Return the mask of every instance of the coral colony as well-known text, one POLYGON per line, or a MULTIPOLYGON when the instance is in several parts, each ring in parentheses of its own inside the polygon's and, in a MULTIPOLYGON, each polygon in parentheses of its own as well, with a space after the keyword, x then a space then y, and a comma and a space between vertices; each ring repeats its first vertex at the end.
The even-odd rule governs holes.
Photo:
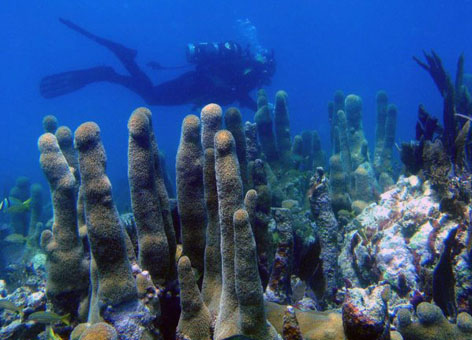
POLYGON ((106 172, 106 152, 100 136, 100 127, 91 121, 80 125, 74 133, 51 116, 43 118, 45 132, 39 139, 40 165, 49 183, 54 217, 46 221, 41 188, 20 177, 9 195, 19 202, 9 208, 14 232, 8 236, 6 245, 26 260, 12 269, 7 281, 1 281, 2 339, 40 339, 200 340, 247 339, 324 340, 393 339, 418 340, 472 339, 471 207, 472 185, 469 135, 472 106, 461 56, 454 84, 434 52, 416 61, 431 74, 445 102, 442 124, 420 105, 415 141, 401 144, 400 155, 404 170, 394 156, 397 109, 383 90, 377 93, 375 144, 370 147, 364 133, 362 98, 338 91, 328 106, 332 150, 325 155, 317 131, 307 131, 291 136, 287 92, 276 92, 273 109, 264 90, 259 90, 254 122, 243 122, 239 109, 230 107, 224 114, 217 103, 204 106, 199 117, 191 114, 183 120, 176 162, 176 199, 153 132, 155 118, 147 108, 137 108, 129 118, 128 177, 132 212, 120 216, 106 172))

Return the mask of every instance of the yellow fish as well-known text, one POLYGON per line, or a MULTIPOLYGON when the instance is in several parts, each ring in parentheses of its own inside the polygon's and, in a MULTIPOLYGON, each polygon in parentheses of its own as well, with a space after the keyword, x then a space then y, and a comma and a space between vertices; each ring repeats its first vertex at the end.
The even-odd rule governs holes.
POLYGON ((61 322, 67 325, 70 325, 70 314, 67 314, 63 316, 57 314, 53 312, 47 311, 41 311, 30 314, 27 319, 30 321, 36 321, 37 323, 46 324, 53 324, 59 322, 61 322))
POLYGON ((0 309, 3 309, 11 311, 18 313, 22 318, 23 316, 22 308, 18 306, 12 302, 6 299, 1 299, 0 302, 0 309))
POLYGON ((30 208, 31 201, 32 199, 30 198, 27 200, 23 202, 16 198, 12 197, 8 197, 6 198, 0 202, 0 211, 11 213, 19 213, 28 211, 30 208))
POLYGON ((20 234, 15 233, 7 236, 4 240, 5 241, 9 243, 23 244, 23 243, 27 242, 27 238, 24 236, 20 234))

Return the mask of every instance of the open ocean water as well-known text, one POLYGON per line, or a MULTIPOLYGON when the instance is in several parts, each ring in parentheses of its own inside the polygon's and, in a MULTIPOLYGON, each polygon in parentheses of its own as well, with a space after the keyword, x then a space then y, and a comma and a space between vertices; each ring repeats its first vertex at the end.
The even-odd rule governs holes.
MULTIPOLYGON (((440 115, 441 109, 440 96, 428 75, 412 60, 412 56, 422 56, 422 50, 434 49, 441 57, 447 69, 454 74, 458 55, 465 53, 467 70, 471 71, 472 2, 463 0, 453 1, 436 0, 430 1, 346 1, 219 1, 215 0, 193 1, 178 0, 102 1, 4 1, 0 6, 0 85, 0 108, 0 185, 8 189, 17 176, 24 175, 35 181, 44 181, 38 165, 37 137, 42 133, 41 118, 47 114, 55 114, 61 125, 68 125, 73 130, 82 122, 92 120, 100 124, 109 161, 109 174, 113 181, 126 177, 127 121, 132 110, 146 104, 139 96, 120 86, 107 83, 92 84, 79 91, 53 99, 42 98, 39 93, 39 80, 47 75, 70 70, 105 65, 113 66, 117 71, 124 72, 123 67, 109 51, 64 26, 58 20, 59 16, 68 19, 98 35, 121 43, 138 51, 137 60, 155 84, 175 77, 184 71, 157 71, 147 68, 146 63, 153 60, 167 66, 186 64, 185 48, 188 43, 233 40, 241 39, 236 20, 247 19, 256 27, 259 44, 274 51, 277 69, 271 85, 266 88, 272 101, 276 90, 285 89, 289 95, 292 135, 306 128, 319 130, 324 148, 329 150, 329 134, 327 114, 327 104, 336 89, 361 95, 364 105, 364 125, 369 141, 374 136, 376 90, 384 89, 398 108, 400 122, 397 133, 397 142, 413 138, 418 104, 423 102, 432 114, 440 115)), ((158 106, 150 107, 156 118, 154 124, 159 145, 168 157, 168 165, 172 169, 183 117, 193 111, 190 105, 172 107, 158 106)), ((253 120, 253 112, 243 108, 243 119, 253 120)))

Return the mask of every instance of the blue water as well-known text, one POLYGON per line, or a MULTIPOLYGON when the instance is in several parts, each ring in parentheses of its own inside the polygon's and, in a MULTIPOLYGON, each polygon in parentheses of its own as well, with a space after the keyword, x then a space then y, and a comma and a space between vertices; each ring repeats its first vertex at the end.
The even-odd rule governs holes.
MULTIPOLYGON (((97 34, 139 50, 138 61, 156 83, 177 76, 179 72, 147 70, 144 64, 153 59, 165 65, 179 65, 185 63, 185 44, 196 41, 219 41, 236 38, 237 32, 235 25, 237 19, 248 18, 257 27, 260 44, 274 49, 277 62, 277 71, 271 86, 266 89, 272 99, 278 89, 285 89, 289 95, 292 135, 304 129, 319 129, 325 149, 329 148, 327 104, 336 89, 360 95, 364 102, 364 127, 369 140, 373 139, 375 118, 375 95, 378 89, 386 90, 392 102, 397 104, 399 112, 397 143, 413 138, 418 103, 424 103, 431 113, 440 116, 442 108, 441 98, 428 74, 413 62, 412 55, 421 55, 422 50, 436 49, 450 73, 454 73, 457 57, 464 51, 467 71, 472 72, 472 43, 472 2, 462 0, 398 1, 326 1, 304 0, 285 1, 157 0, 49 1, 3 0, 0 6, 0 112, 0 189, 10 187, 17 176, 26 175, 34 181, 44 182, 38 163, 37 139, 42 132, 41 118, 47 114, 57 115, 60 125, 68 125, 73 131, 82 122, 92 120, 100 125, 109 161, 108 172, 113 182, 125 179, 127 171, 127 120, 133 109, 145 104, 139 96, 119 86, 106 83, 94 84, 72 94, 49 100, 40 97, 38 87, 40 79, 49 74, 100 65, 110 65, 120 72, 124 69, 110 52, 60 24, 57 17, 70 19, 97 34)), ((181 121, 186 114, 193 113, 190 106, 174 107, 151 107, 159 146, 168 156, 168 162, 172 168, 179 137, 181 121)), ((243 109, 244 119, 252 119, 253 113, 243 109)))

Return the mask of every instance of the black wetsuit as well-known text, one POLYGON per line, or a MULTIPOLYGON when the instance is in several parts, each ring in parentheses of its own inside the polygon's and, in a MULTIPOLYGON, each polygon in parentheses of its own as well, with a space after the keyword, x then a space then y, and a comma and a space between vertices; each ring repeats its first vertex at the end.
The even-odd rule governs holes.
POLYGON ((70 71, 45 77, 41 80, 40 91, 43 97, 52 98, 75 91, 91 83, 104 81, 119 84, 126 87, 141 96, 148 105, 179 105, 192 103, 196 106, 201 106, 211 102, 227 105, 238 101, 241 106, 256 110, 256 103, 248 94, 253 90, 268 84, 275 71, 275 63, 271 57, 262 62, 257 60, 248 53, 245 53, 238 58, 223 59, 195 65, 195 69, 184 73, 175 79, 155 85, 136 63, 135 59, 137 52, 122 45, 95 35, 67 20, 59 19, 63 24, 105 47, 112 51, 124 66, 130 75, 119 75, 112 67, 102 66, 79 70, 70 71))

